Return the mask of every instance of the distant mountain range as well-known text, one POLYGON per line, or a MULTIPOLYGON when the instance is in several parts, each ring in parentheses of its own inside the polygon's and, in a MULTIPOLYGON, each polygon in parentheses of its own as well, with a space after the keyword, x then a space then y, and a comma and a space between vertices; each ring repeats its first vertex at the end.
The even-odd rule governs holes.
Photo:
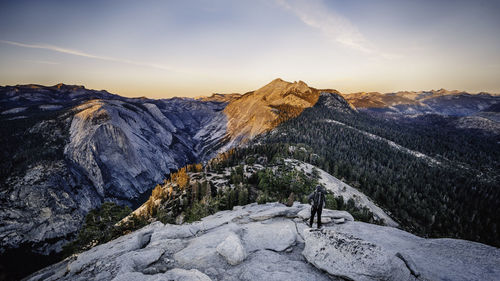
POLYGON ((412 92, 404 91, 400 92, 383 94, 376 92, 362 92, 343 95, 346 99, 357 108, 361 108, 374 111, 394 113, 411 114, 437 114, 459 116, 468 116, 483 111, 488 111, 490 106, 497 104, 500 96, 487 93, 470 94, 466 92, 458 91, 450 91, 443 89, 438 90, 412 92))
POLYGON ((171 172, 191 163, 205 162, 222 152, 243 145, 247 146, 257 137, 273 132, 275 128, 300 116, 309 109, 316 108, 358 115, 358 111, 386 118, 414 118, 418 115, 436 114, 450 117, 445 123, 453 128, 474 130, 490 136, 500 135, 499 114, 500 96, 483 93, 473 95, 463 92, 442 90, 417 92, 341 94, 334 90, 315 89, 301 81, 292 83, 277 79, 261 88, 245 94, 214 95, 195 99, 177 98, 156 100, 144 98, 126 98, 103 91, 90 90, 80 86, 59 84, 54 86, 26 85, 0 87, 0 108, 2 159, 0 166, 0 254, 8 258, 27 252, 44 255, 60 252, 63 245, 72 239, 80 227, 86 214, 106 201, 137 207, 146 201, 155 185, 162 182, 171 172))

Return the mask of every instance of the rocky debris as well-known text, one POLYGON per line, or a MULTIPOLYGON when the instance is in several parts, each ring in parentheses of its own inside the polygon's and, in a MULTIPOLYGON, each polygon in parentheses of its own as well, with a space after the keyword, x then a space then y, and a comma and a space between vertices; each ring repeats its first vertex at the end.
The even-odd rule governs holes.
POLYGON ((257 204, 236 207, 231 211, 222 211, 191 224, 173 225, 155 222, 139 230, 72 257, 29 276, 28 280, 222 280, 363 280, 496 280, 500 273, 500 249, 473 242, 451 239, 424 239, 395 228, 373 225, 349 220, 347 214, 330 210, 323 211, 333 218, 345 220, 342 224, 327 223, 322 230, 308 228, 305 219, 299 215, 308 211, 308 205, 295 202, 288 213, 284 211, 285 206, 279 203, 257 204), (264 215, 257 222, 251 218, 258 214, 264 215))
POLYGON ((303 253, 306 259, 317 267, 333 275, 338 276, 351 280, 472 280, 497 280, 500 275, 500 249, 475 242, 453 239, 424 239, 398 229, 357 222, 348 222, 319 230, 306 229, 304 233, 305 247, 303 253))

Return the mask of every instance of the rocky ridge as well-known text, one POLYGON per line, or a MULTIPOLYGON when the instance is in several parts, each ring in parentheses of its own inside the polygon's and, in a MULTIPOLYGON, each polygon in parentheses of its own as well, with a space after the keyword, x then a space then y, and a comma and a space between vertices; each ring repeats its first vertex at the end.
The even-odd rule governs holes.
POLYGON ((357 108, 379 112, 398 113, 407 115, 422 114, 435 114, 457 116, 469 116, 500 102, 500 96, 485 93, 473 94, 461 91, 450 91, 443 89, 437 90, 413 92, 404 91, 384 94, 376 92, 364 92, 348 94, 343 95, 345 99, 357 108))
POLYGON ((224 111, 228 119, 228 132, 232 140, 240 140, 244 142, 260 134, 268 131, 282 122, 299 115, 304 109, 312 106, 317 102, 319 95, 319 91, 313 88, 308 87, 307 84, 301 81, 292 83, 284 81, 278 78, 258 90, 248 93, 228 104, 224 111))
POLYGON ((297 203, 290 207, 275 203, 260 205, 254 204, 236 207, 231 211, 222 211, 191 224, 172 225, 156 222, 132 233, 74 256, 31 275, 25 280, 74 280, 78 279, 115 280, 328 280, 496 280, 500 273, 500 249, 473 242, 453 239, 424 239, 394 228, 355 222, 349 214, 342 211, 324 210, 323 216, 325 221, 330 221, 322 230, 310 229, 305 222, 309 216, 309 206, 297 203))
MULTIPOLYGON (((315 166, 296 159, 287 158, 282 161, 289 171, 294 171, 297 173, 304 172, 307 177, 311 178, 317 178, 318 183, 322 185, 326 190, 333 192, 333 195, 343 197, 344 202, 352 201, 355 207, 359 210, 366 208, 373 214, 373 220, 380 224, 395 227, 400 226, 388 214, 374 203, 373 200, 355 188, 336 178, 325 171, 315 166)), ((124 221, 128 220, 133 215, 138 216, 150 221, 155 217, 150 215, 152 209, 169 211, 170 216, 175 216, 177 222, 181 222, 185 214, 176 212, 184 200, 189 200, 186 198, 189 191, 184 188, 179 188, 176 183, 168 182, 164 184, 157 186, 148 200, 134 211, 124 221)), ((222 170, 218 172, 204 169, 199 171, 187 171, 186 176, 189 180, 190 184, 194 185, 198 184, 203 185, 204 183, 214 188, 213 193, 222 193, 232 189, 237 189, 236 185, 230 182, 231 174, 238 167, 226 167, 222 170)), ((281 163, 276 163, 272 164, 261 162, 263 163, 245 164, 241 164, 242 171, 245 176, 249 177, 267 168, 272 169, 276 171, 281 163)), ((292 145, 289 150, 298 149, 292 145)), ((280 177, 276 173, 275 177, 280 177)))
POLYGON ((103 201, 112 201, 130 205, 137 204, 141 196, 164 178, 171 171, 190 163, 209 159, 223 149, 227 122, 222 111, 227 103, 211 101, 206 102, 189 99, 150 100, 143 98, 134 99, 121 97, 102 91, 88 90, 83 87, 60 84, 52 87, 33 85, 0 87, 0 107, 2 122, 8 123, 5 144, 9 146, 3 153, 6 160, 1 180, 0 204, 0 254, 27 244, 35 253, 46 254, 60 251, 62 246, 79 227, 85 215, 89 210, 99 207, 103 201))

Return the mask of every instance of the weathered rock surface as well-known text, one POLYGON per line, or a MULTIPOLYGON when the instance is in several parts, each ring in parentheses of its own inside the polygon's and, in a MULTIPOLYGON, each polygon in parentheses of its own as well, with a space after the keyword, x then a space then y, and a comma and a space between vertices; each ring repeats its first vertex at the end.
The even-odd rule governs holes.
POLYGON ((163 273, 155 275, 146 275, 141 273, 135 272, 130 272, 120 275, 112 280, 119 281, 133 281, 137 280, 146 281, 174 280, 179 281, 211 281, 211 279, 205 274, 195 269, 187 270, 176 268, 163 273))
POLYGON ((216 249, 219 254, 226 258, 227 262, 232 265, 236 265, 240 263, 245 259, 247 255, 246 251, 241 242, 240 238, 236 234, 232 233, 227 236, 225 240, 218 245, 217 245, 216 249))
POLYGON ((301 255, 304 244, 297 240, 298 234, 295 219, 301 219, 284 213, 295 214, 308 206, 296 203, 287 212, 283 212, 285 205, 274 203, 261 205, 252 204, 229 211, 222 211, 191 224, 177 225, 164 225, 158 222, 153 223, 135 232, 99 246, 32 275, 28 280, 37 280, 42 277, 48 280, 73 280, 77 279, 126 280, 140 279, 151 280, 183 280, 180 276, 188 276, 186 280, 211 280, 253 280, 307 280, 310 276, 316 280, 331 280, 328 276, 307 263, 301 255), (249 217, 260 214, 267 216, 266 220, 255 221, 249 217))
MULTIPOLYGON (((223 280, 399 280, 498 280, 499 273, 500 249, 473 242, 451 239, 424 239, 395 228, 378 226, 344 219, 346 215, 342 213, 343 224, 329 223, 321 230, 307 228, 305 220, 298 214, 308 210, 308 205, 294 203, 289 212, 284 212, 284 205, 275 202, 262 205, 252 204, 217 213, 192 224, 172 225, 155 222, 137 231, 65 260, 31 275, 27 280, 223 280)), ((324 210, 328 214, 338 218, 339 212, 324 210)))
POLYGON ((497 280, 500 275, 500 249, 475 242, 453 239, 424 239, 398 229, 357 222, 347 222, 347 223, 325 228, 319 231, 308 229, 304 230, 305 247, 303 254, 309 262, 333 275, 354 280, 475 280, 497 280))
MULTIPOLYGON (((351 214, 346 211, 336 210, 332 210, 324 209, 322 212, 321 219, 322 217, 322 222, 330 220, 330 221, 336 219, 342 219, 345 221, 354 221, 354 219, 351 214)), ((297 216, 305 220, 309 219, 311 215, 311 207, 309 206, 307 207, 306 207, 297 214, 297 216)), ((314 221, 316 221, 316 217, 315 216, 314 221)))
POLYGON ((251 252, 261 249, 273 250, 274 251, 284 251, 295 243, 297 235, 295 224, 289 220, 278 219, 274 221, 250 223, 244 226, 244 231, 243 240, 246 248, 251 252))

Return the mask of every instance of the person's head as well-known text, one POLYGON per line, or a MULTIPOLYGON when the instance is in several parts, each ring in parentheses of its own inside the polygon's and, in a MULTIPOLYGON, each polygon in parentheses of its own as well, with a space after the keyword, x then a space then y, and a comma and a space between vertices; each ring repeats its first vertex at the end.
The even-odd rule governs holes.
POLYGON ((321 191, 322 188, 321 185, 317 185, 315 190, 317 191, 321 191))

